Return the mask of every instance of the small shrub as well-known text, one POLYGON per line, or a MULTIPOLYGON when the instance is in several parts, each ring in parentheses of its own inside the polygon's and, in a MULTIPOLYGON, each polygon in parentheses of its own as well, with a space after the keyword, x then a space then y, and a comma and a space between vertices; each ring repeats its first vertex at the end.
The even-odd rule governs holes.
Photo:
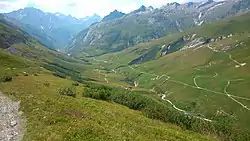
POLYGON ((79 86, 79 83, 75 82, 76 83, 72 83, 72 86, 79 86))
POLYGON ((50 85, 50 83, 46 81, 44 84, 44 86, 49 87, 50 85))
POLYGON ((24 76, 28 76, 28 73, 27 72, 23 72, 24 76))
POLYGON ((12 77, 10 76, 3 76, 1 77, 0 78, 0 82, 8 82, 12 81, 12 77))
POLYGON ((63 88, 59 89, 59 94, 62 95, 74 97, 76 97, 76 91, 74 87, 69 87, 71 88, 63 88))

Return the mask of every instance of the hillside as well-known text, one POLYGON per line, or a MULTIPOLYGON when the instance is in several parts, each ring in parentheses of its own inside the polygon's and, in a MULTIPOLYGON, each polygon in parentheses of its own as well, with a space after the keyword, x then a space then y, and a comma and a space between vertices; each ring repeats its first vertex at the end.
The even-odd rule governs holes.
POLYGON ((205 25, 185 31, 181 33, 177 33, 169 35, 147 43, 142 43, 124 50, 119 52, 114 53, 110 53, 97 57, 97 59, 102 60, 110 61, 115 60, 120 66, 124 65, 128 65, 138 64, 149 61, 154 60, 182 49, 191 48, 195 48, 208 43, 211 43, 225 39, 232 35, 237 33, 240 34, 244 32, 248 32, 248 22, 250 22, 249 14, 245 14, 238 17, 233 18, 225 20, 214 22, 215 23, 205 25))
MULTIPOLYGON (((205 140, 240 141, 250 141, 250 88, 250 66, 250 32, 249 25, 250 21, 249 4, 249 0, 238 0, 214 2, 213 0, 209 0, 202 2, 191 2, 184 4, 170 3, 160 8, 147 7, 143 6, 125 15, 118 11, 112 12, 99 23, 93 23, 90 27, 83 30, 70 42, 67 54, 46 48, 46 43, 37 38, 51 39, 42 32, 37 33, 33 25, 24 24, 25 28, 32 29, 31 34, 15 23, 20 20, 10 19, 0 15, 0 98, 1 102, 0 115, 0 138, 10 138, 14 140, 21 138, 26 141, 41 140, 65 140, 70 141, 91 140, 136 140, 143 141, 162 140, 201 141, 205 140)), ((67 24, 58 28, 58 34, 63 34, 67 24)), ((56 17, 72 18, 56 13, 56 17)), ((36 13, 42 12, 35 9, 36 13)))
MULTIPOLYGON (((207 136, 198 134, 191 131, 186 131, 175 125, 146 117, 143 112, 130 109, 124 106, 119 105, 112 102, 108 102, 82 97, 87 94, 85 89, 91 81, 96 82, 99 80, 87 79, 86 74, 97 66, 80 60, 77 60, 48 49, 44 47, 38 42, 20 29, 3 20, 1 22, 0 35, 2 43, 9 45, 0 48, 0 89, 2 93, 15 101, 20 101, 20 109, 23 113, 22 117, 25 122, 21 125, 25 133, 23 140, 54 140, 52 141, 61 140, 92 140, 134 140, 188 140, 218 140, 213 136, 207 136)), ((20 132, 10 135, 14 138, 20 132)), ((10 126, 18 126, 15 123, 10 126)), ((0 95, 1 101, 3 96, 0 95)))
POLYGON ((237 0, 216 2, 209 0, 204 2, 192 3, 194 2, 183 4, 175 3, 171 3, 164 6, 160 8, 154 9, 151 7, 146 8, 142 6, 138 9, 120 18, 111 21, 101 22, 90 27, 86 33, 87 34, 80 34, 76 36, 74 41, 69 46, 69 54, 80 54, 82 51, 81 56, 84 56, 86 52, 92 56, 103 54, 109 52, 116 52, 135 45, 142 42, 147 42, 165 36, 165 35, 177 32, 181 32, 187 29, 207 23, 210 23, 218 19, 222 19, 248 11, 250 4, 248 0, 237 0))
MULTIPOLYGON (((249 130, 249 122, 248 124, 250 105, 250 101, 248 85, 250 84, 249 77, 249 62, 250 32, 247 25, 250 21, 250 13, 240 16, 206 25, 183 32, 170 35, 148 43, 143 43, 116 53, 106 54, 92 59, 91 62, 99 63, 103 68, 99 67, 99 71, 108 82, 109 85, 115 85, 120 81, 128 83, 121 86, 127 90, 131 86, 133 90, 140 91, 144 93, 150 93, 151 97, 161 100, 166 101, 165 104, 172 106, 176 111, 185 115, 191 115, 197 118, 205 118, 205 120, 218 122, 218 117, 224 117, 230 119, 228 122, 234 124, 236 132, 241 131, 245 133, 249 130), (165 53, 166 49, 174 49, 171 51, 165 53)), ((232 139, 235 140, 249 140, 248 136, 244 139, 232 139)))
POLYGON ((9 46, 15 43, 21 43, 28 42, 28 40, 30 40, 29 36, 20 30, 18 30, 18 28, 11 24, 5 21, 3 17, 0 17, 0 36, 1 34, 0 43, 0 48, 5 49, 9 47, 11 47, 9 46))

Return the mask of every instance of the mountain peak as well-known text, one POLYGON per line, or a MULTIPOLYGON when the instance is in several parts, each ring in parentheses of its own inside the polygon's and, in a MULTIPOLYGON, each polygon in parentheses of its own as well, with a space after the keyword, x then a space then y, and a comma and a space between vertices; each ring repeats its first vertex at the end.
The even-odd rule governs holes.
POLYGON ((145 9, 147 8, 143 5, 139 8, 141 9, 145 9))
MULTIPOLYGON (((113 12, 114 13, 115 13, 119 12, 116 8, 113 12)), ((112 13, 112 12, 111 12, 111 13, 112 13)))
POLYGON ((119 18, 125 15, 125 13, 123 13, 117 10, 112 11, 114 12, 110 12, 110 14, 104 17, 102 21, 106 21, 111 20, 118 18, 119 18))
POLYGON ((46 13, 41 10, 33 7, 25 7, 25 8, 17 10, 18 11, 23 11, 21 10, 26 11, 30 11, 33 12, 31 11, 35 12, 33 11, 39 12, 46 13))
POLYGON ((91 17, 100 17, 101 18, 98 14, 94 13, 91 17))
POLYGON ((180 4, 176 2, 173 2, 168 5, 170 5, 179 6, 180 4))
POLYGON ((138 13, 148 11, 146 10, 152 11, 154 8, 151 6, 147 7, 143 5, 138 9, 131 12, 132 13, 138 13))

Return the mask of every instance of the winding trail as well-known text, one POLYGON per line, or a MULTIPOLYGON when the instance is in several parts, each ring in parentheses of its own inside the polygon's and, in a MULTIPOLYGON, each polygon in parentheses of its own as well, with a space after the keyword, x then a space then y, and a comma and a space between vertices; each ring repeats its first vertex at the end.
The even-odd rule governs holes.
POLYGON ((195 86, 199 89, 200 89, 202 88, 198 85, 197 80, 199 78, 216 78, 218 75, 217 71, 216 73, 215 71, 215 75, 211 77, 209 76, 195 76, 193 79, 195 86))
MULTIPOLYGON (((192 85, 179 81, 171 79, 171 77, 165 74, 161 75, 153 74, 141 71, 136 69, 131 66, 127 66, 131 69, 136 72, 148 75, 155 77, 150 79, 153 80, 159 80, 165 77, 166 77, 165 82, 164 80, 163 84, 167 82, 171 82, 184 85, 184 86, 204 91, 226 96, 230 98, 234 101, 241 105, 244 108, 248 110, 249 110, 249 108, 235 99, 235 98, 245 100, 250 101, 250 98, 233 95, 232 95, 227 92, 227 88, 230 84, 231 81, 229 81, 229 83, 225 88, 224 92, 220 92, 205 88, 199 86, 196 79, 204 77, 210 77, 208 76, 196 76, 193 78, 194 84, 195 85, 192 85)), ((229 54, 225 53, 228 55, 229 55, 229 59, 231 60, 235 63, 241 66, 247 65, 244 63, 242 64, 232 58, 233 57, 229 54)), ((211 47, 210 44, 208 44, 208 48, 217 53, 223 53, 211 47)), ((213 64, 209 63, 208 65, 204 66, 204 68, 210 67, 213 64)), ((156 92, 155 87, 149 90, 152 92, 156 92)), ((218 73, 215 73, 215 75, 211 77, 214 78, 218 76, 218 73)), ((175 109, 179 111, 183 111, 175 106, 174 107, 175 109)), ((101 61, 107 63, 110 61, 96 60, 97 61, 101 61)), ((171 105, 175 105, 169 100, 167 100, 171 105)), ((166 94, 165 96, 161 98, 164 99, 165 101, 166 94)), ((196 117, 199 118, 201 117, 196 117)))
MULTIPOLYGON (((195 89, 202 90, 207 92, 211 92, 212 93, 226 96, 230 95, 230 98, 238 103, 238 101, 235 99, 234 98, 242 99, 245 100, 250 101, 250 98, 238 96, 232 95, 225 91, 224 92, 220 92, 216 91, 201 87, 197 84, 196 79, 201 77, 203 76, 198 76, 194 78, 194 82, 195 86, 179 81, 178 81, 171 79, 171 77, 164 74, 160 76, 155 74, 152 74, 136 70, 136 69, 131 66, 129 66, 131 69, 137 72, 138 72, 150 75, 151 76, 156 76, 155 80, 160 80, 158 79, 165 77, 163 76, 167 77, 166 81, 164 82, 169 81, 167 82, 172 82, 184 85, 185 86, 195 89)), ((218 76, 218 73, 214 73, 216 74, 212 77, 214 78, 218 76)), ((241 105, 242 106, 244 107, 242 108, 248 109, 245 105, 241 105)), ((240 104, 240 101, 239 103, 240 104)))
POLYGON ((21 118, 22 111, 21 113, 19 110, 20 105, 19 107, 20 102, 15 102, 11 100, 0 92, 0 141, 21 141, 23 137, 25 131, 23 127, 24 127, 24 122, 21 118))
POLYGON ((164 94, 163 93, 161 99, 166 101, 172 105, 175 110, 176 108, 176 110, 181 112, 186 113, 186 111, 181 109, 177 107, 175 107, 177 106, 173 104, 170 100, 164 98, 166 98, 166 95, 164 94))
POLYGON ((227 95, 227 96, 238 104, 242 106, 244 108, 248 110, 250 110, 247 106, 238 101, 231 96, 233 95, 231 95, 227 92, 227 88, 230 86, 231 82, 235 81, 233 82, 238 81, 243 81, 243 79, 237 79, 235 80, 229 80, 227 85, 225 86, 224 91, 227 95))
MULTIPOLYGON (((202 120, 209 122, 212 122, 212 120, 202 117, 196 115, 192 113, 190 113, 184 110, 179 108, 174 104, 173 103, 173 102, 168 99, 165 98, 173 93, 174 92, 169 92, 167 91, 163 94, 157 94, 156 90, 155 92, 155 88, 154 86, 151 90, 150 88, 150 91, 158 95, 161 95, 161 99, 167 102, 172 105, 173 108, 178 111, 183 113, 185 115, 189 116, 202 120)), ((169 75, 166 80, 169 80, 170 79, 169 75)))
POLYGON ((242 67, 246 65, 246 63, 241 63, 238 61, 234 59, 233 58, 231 54, 225 52, 221 52, 218 50, 217 50, 210 46, 210 45, 209 43, 207 47, 213 51, 217 53, 222 53, 228 55, 229 59, 237 65, 235 67, 237 68, 242 67))
POLYGON ((175 107, 177 106, 173 104, 170 100, 166 99, 166 95, 164 94, 163 93, 161 99, 168 102, 168 103, 172 105, 173 108, 180 112, 184 113, 186 115, 191 116, 195 118, 209 122, 212 122, 212 120, 198 116, 195 115, 187 112, 184 110, 177 107, 175 107))

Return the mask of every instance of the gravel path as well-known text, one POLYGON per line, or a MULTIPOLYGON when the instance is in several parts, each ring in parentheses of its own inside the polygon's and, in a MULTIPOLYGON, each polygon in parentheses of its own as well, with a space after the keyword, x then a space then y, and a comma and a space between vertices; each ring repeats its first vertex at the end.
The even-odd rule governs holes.
POLYGON ((0 92, 0 141, 21 141, 24 134, 24 131, 22 127, 24 126, 24 122, 21 118, 22 111, 21 113, 19 110, 19 106, 20 102, 15 102, 11 100, 0 92))

